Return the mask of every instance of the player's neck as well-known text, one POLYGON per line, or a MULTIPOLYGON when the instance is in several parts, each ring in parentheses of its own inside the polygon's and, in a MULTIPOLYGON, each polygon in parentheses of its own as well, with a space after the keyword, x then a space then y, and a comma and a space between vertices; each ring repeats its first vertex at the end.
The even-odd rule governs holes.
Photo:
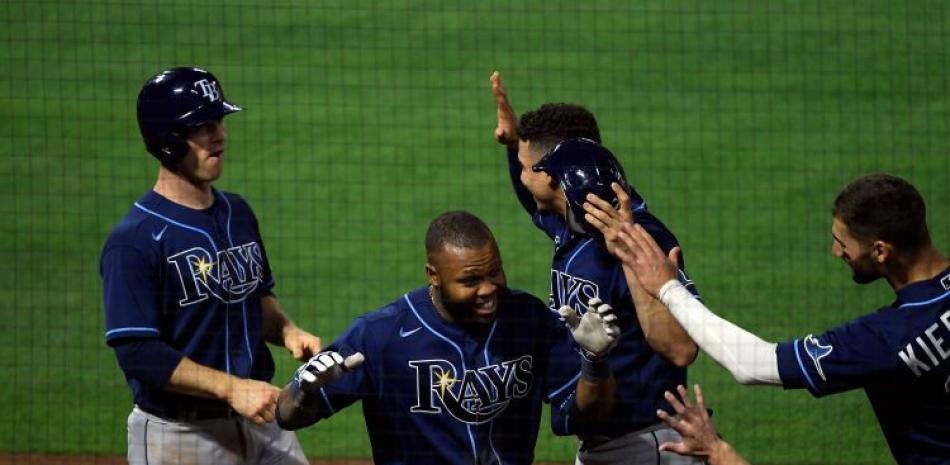
POLYGON ((552 200, 553 204, 552 206, 555 212, 556 212, 563 218, 567 221, 567 213, 568 209, 566 197, 563 194, 563 192, 561 192, 552 200))
POLYGON ((197 183, 186 177, 164 166, 161 166, 159 172, 157 181, 152 190, 173 202, 189 208, 201 210, 211 207, 214 202, 214 196, 212 191, 210 182, 201 182, 197 183))
POLYGON ((932 279, 945 270, 950 267, 950 260, 938 250, 932 247, 928 247, 923 251, 918 253, 912 259, 908 259, 906 263, 899 263, 896 270, 888 273, 887 279, 895 291, 899 291, 908 285, 913 283, 932 279))

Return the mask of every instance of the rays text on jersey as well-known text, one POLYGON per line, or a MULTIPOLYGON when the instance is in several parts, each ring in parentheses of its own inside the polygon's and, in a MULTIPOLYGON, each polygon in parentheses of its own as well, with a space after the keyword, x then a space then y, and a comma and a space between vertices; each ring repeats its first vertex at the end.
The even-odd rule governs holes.
POLYGON ((194 247, 167 257, 167 261, 176 270, 181 286, 183 298, 178 302, 182 307, 203 301, 212 296, 226 303, 233 303, 242 301, 261 284, 263 267, 263 258, 260 245, 253 241, 245 244, 218 251, 216 258, 203 247, 194 247))
POLYGON ((409 365, 414 369, 417 383, 417 403, 409 409, 413 413, 438 414, 444 409, 457 420, 470 424, 480 424, 490 421, 504 411, 511 400, 525 397, 530 390, 533 379, 533 358, 529 354, 519 358, 485 366, 474 370, 465 370, 459 379, 454 363, 441 359, 419 360, 409 361, 409 365))
POLYGON ((551 273, 551 293, 549 297, 549 308, 556 310, 565 305, 569 306, 574 309, 580 314, 585 313, 587 309, 586 304, 590 299, 599 296, 599 289, 597 284, 591 281, 573 276, 564 272, 552 268, 551 273))

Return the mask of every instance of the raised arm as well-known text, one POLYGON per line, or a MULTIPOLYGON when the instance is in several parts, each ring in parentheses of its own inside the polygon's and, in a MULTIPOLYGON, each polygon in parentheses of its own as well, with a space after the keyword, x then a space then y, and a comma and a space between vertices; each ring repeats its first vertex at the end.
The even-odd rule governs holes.
POLYGON ((537 206, 531 194, 521 182, 520 177, 522 169, 518 156, 517 116, 507 96, 507 92, 503 86, 499 72, 495 71, 490 77, 492 92, 496 107, 496 117, 497 121, 494 135, 497 142, 506 146, 510 180, 518 200, 529 214, 535 213, 537 206))
MULTIPOLYGON (((650 347, 675 366, 686 367, 694 361, 698 352, 697 346, 684 329, 659 301, 639 286, 633 286, 637 282, 631 278, 629 267, 623 266, 624 272, 635 308, 637 317, 645 338, 650 347)), ((589 195, 585 204, 585 219, 599 230, 604 236, 608 252, 616 256, 616 249, 622 246, 618 240, 621 224, 633 224, 633 215, 630 206, 630 195, 619 185, 613 182, 612 187, 619 201, 619 207, 615 208, 609 203, 593 194, 589 195)))

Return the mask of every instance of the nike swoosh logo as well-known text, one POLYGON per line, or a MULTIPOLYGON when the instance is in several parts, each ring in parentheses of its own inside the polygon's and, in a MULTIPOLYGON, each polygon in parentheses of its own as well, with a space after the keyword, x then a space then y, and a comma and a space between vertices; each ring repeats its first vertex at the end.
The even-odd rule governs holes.
POLYGON ((403 328, 400 328, 399 333, 400 337, 405 338, 412 335, 413 334, 422 329, 421 327, 417 327, 417 328, 408 331, 404 331, 403 328))
POLYGON ((152 233, 151 235, 154 241, 160 241, 168 227, 168 225, 165 225, 165 226, 162 230, 157 233, 152 233))

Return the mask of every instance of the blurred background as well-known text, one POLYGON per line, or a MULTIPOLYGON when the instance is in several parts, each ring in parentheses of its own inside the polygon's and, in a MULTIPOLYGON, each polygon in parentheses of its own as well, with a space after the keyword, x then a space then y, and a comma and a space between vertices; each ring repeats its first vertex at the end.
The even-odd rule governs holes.
MULTIPOLYGON (((485 219, 499 240, 510 284, 547 298, 551 243, 530 221, 510 191, 504 149, 494 141, 495 111, 487 78, 499 69, 517 112, 548 102, 569 101, 585 105, 598 116, 605 144, 621 159, 632 182, 683 243, 688 270, 712 310, 771 341, 802 337, 885 305, 894 299, 887 283, 856 287, 846 266, 831 255, 831 202, 839 189, 859 175, 882 170, 910 179, 926 198, 933 241, 946 251, 950 243, 950 201, 948 81, 950 14, 940 1, 544 1, 330 0, 94 1, 4 0, 0 6, 0 215, 0 256, 7 272, 0 289, 0 453, 125 455, 130 392, 105 340, 98 258, 107 234, 154 181, 158 163, 145 152, 135 120, 135 95, 148 77, 167 67, 189 65, 205 66, 221 79, 227 98, 248 110, 227 119, 231 147, 219 188, 242 194, 259 217, 284 309, 302 326, 331 341, 355 318, 424 283, 424 233, 429 221, 443 210, 466 209, 485 219)), ((808 393, 741 386, 703 354, 690 371, 690 381, 703 384, 720 433, 756 464, 880 464, 893 462, 863 391, 814 400, 808 393)), ((362 458, 371 455, 358 405, 299 434, 309 458, 362 458)), ((572 461, 574 438, 554 438, 544 422, 536 456, 544 461, 572 461)), ((297 363, 277 349, 277 385, 286 382, 297 363)))

